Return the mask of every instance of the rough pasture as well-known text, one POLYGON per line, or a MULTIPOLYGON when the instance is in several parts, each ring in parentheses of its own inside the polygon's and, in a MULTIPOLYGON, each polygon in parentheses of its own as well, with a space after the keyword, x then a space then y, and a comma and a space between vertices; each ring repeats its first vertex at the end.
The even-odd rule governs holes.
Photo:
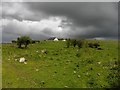
MULTIPOLYGON (((118 70, 118 42, 116 41, 99 41, 100 45, 100 47, 104 50, 98 50, 94 48, 84 47, 83 47, 79 49, 76 47, 72 47, 66 48, 66 43, 62 41, 55 42, 53 41, 41 41, 40 43, 30 44, 28 48, 27 49, 23 49, 17 48, 18 47, 14 44, 3 44, 2 47, 2 84, 3 88, 89 88, 87 87, 94 88, 106 88, 117 87, 118 85, 117 80, 118 82, 119 77, 117 72, 118 70), (23 57, 27 60, 27 64, 21 63, 18 60, 22 57, 23 57)), ((87 41, 90 42, 97 42, 95 41, 87 41)))

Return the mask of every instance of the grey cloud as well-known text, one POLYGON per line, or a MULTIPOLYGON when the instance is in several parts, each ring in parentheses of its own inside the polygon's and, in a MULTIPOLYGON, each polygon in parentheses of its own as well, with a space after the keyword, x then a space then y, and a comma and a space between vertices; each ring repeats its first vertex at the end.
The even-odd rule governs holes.
POLYGON ((80 23, 78 24, 89 25, 95 23, 100 23, 100 21, 104 21, 108 19, 115 21, 117 20, 117 14, 118 10, 117 7, 117 3, 105 2, 107 3, 103 2, 102 3, 100 2, 96 2, 98 3, 92 2, 71 2, 73 3, 69 2, 52 2, 54 3, 47 2, 43 2, 45 3, 39 2, 39 3, 34 2, 32 3, 27 3, 26 5, 28 6, 29 10, 33 11, 34 12, 38 12, 42 11, 48 14, 49 15, 54 15, 59 16, 61 15, 69 17, 74 20, 78 22, 80 23))
MULTIPOLYGON (((96 28, 97 29, 93 32, 90 32, 91 34, 93 33, 93 37, 99 36, 110 37, 110 36, 117 37, 118 29, 118 3, 112 2, 71 2, 52 2, 54 3, 47 2, 43 3, 41 2, 37 3, 35 2, 33 3, 26 3, 30 10, 37 12, 42 11, 49 15, 54 16, 65 16, 69 19, 71 19, 76 28, 77 27, 85 27, 92 26, 96 28)), ((84 30, 86 34, 85 37, 88 36, 89 38, 89 35, 88 30, 84 30)), ((82 36, 81 34, 80 36, 82 36)), ((77 35, 77 32, 76 33, 77 35)))
POLYGON ((43 16, 46 17, 48 16, 43 13, 45 12, 40 11, 42 12, 38 11, 40 12, 36 12, 29 10, 27 9, 29 9, 26 5, 25 3, 19 2, 21 3, 13 2, 3 2, 2 5, 2 18, 3 18, 7 19, 5 18, 10 19, 16 19, 20 21, 25 20, 29 20, 31 21, 35 20, 33 21, 38 21, 44 18, 43 17, 43 16))
MULTIPOLYGON (((3 12, 3 18, 5 18, 10 19, 8 18, 22 20, 38 21, 44 18, 48 18, 51 16, 62 16, 67 18, 67 20, 62 22, 67 22, 69 23, 69 21, 72 22, 72 25, 70 24, 65 25, 71 28, 69 29, 67 33, 63 27, 63 32, 60 34, 64 36, 62 37, 66 37, 81 38, 79 37, 88 38, 102 37, 109 38, 117 38, 118 32, 118 3, 112 2, 27 2, 25 3, 17 3, 20 4, 22 6, 21 11, 17 12, 13 14, 8 14, 10 13, 3 12), (22 13, 22 9, 25 9, 24 13, 22 13), (20 16, 22 15, 23 17, 20 16), (92 27, 94 28, 89 28, 92 27), (68 34, 69 33, 71 34, 68 34)), ((51 30, 47 29, 40 33, 43 33, 40 38, 48 36, 53 35, 51 30)), ((35 37, 31 32, 30 34, 31 36, 36 38, 40 36, 39 35, 35 35, 35 37)), ((3 5, 9 6, 13 4, 15 3, 9 4, 11 3, 6 3, 3 5)), ((12 28, 11 26, 7 29, 6 27, 4 33, 7 33, 8 29, 12 28)), ((11 33, 15 32, 16 29, 11 32, 11 33)), ((4 11, 6 10, 4 7, 4 11)), ((13 29, 15 28, 13 25, 13 29)), ((63 24, 65 27, 64 23, 63 24)), ((10 33, 9 31, 8 33, 10 33)))

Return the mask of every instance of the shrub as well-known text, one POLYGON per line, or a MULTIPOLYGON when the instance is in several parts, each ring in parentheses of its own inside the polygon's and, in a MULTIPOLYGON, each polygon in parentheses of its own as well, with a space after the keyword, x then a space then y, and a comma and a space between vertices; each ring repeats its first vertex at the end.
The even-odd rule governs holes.
POLYGON ((36 43, 40 43, 40 41, 38 40, 32 40, 31 42, 32 44, 36 43))
POLYGON ((92 48, 98 48, 100 45, 97 43, 88 43, 88 46, 92 48))
POLYGON ((77 45, 79 49, 82 48, 84 41, 83 40, 79 40, 78 42, 77 40, 77 45))
POLYGON ((67 47, 68 48, 69 48, 71 41, 69 38, 66 43, 67 47))
POLYGON ((76 45, 80 48, 82 48, 84 41, 85 40, 81 40, 71 39, 73 40, 68 39, 66 43, 68 49, 71 45, 72 46, 75 47, 76 45))
POLYGON ((77 40, 73 39, 75 40, 71 40, 71 45, 73 45, 75 47, 77 44, 77 40))
POLYGON ((93 43, 88 43, 88 45, 90 48, 94 48, 94 47, 93 43))
POLYGON ((97 48, 100 46, 98 43, 94 43, 94 47, 97 48))
POLYGON ((22 36, 17 38, 17 42, 18 48, 21 48, 23 44, 24 46, 25 44, 25 48, 27 48, 27 47, 31 42, 31 38, 28 36, 22 36))
POLYGON ((13 43, 17 43, 17 41, 15 40, 10 41, 13 43))
POLYGON ((33 39, 31 43, 34 44, 35 43, 35 39, 34 41, 33 39))

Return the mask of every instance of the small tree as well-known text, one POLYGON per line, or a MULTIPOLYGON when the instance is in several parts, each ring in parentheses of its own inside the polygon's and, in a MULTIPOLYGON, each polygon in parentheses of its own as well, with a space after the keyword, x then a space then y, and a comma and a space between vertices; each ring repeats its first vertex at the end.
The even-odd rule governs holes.
POLYGON ((27 47, 31 42, 31 38, 28 36, 20 36, 22 37, 18 37, 17 40, 17 44, 20 49, 22 46, 22 45, 26 45, 25 46, 26 49, 27 47))
POLYGON ((88 46, 92 48, 98 48, 100 46, 99 43, 88 43, 88 46))
POLYGON ((70 39, 68 39, 66 43, 67 47, 68 49, 70 45, 70 39))
POLYGON ((17 43, 17 41, 15 40, 10 41, 13 43, 17 43))
POLYGON ((73 39, 71 42, 71 44, 75 47, 77 44, 77 40, 73 39))
POLYGON ((92 43, 88 43, 88 45, 90 48, 94 48, 94 44, 92 43))
POLYGON ((77 45, 79 49, 82 48, 84 41, 85 40, 78 40, 77 43, 77 45))
POLYGON ((98 43, 94 43, 94 47, 97 48, 100 46, 98 43))

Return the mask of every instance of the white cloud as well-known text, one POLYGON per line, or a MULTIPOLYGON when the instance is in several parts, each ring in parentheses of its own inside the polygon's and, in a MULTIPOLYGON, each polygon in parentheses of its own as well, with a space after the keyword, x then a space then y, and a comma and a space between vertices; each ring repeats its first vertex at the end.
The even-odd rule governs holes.
POLYGON ((32 35, 30 34, 35 35, 42 35, 40 34, 47 36, 49 36, 54 35, 54 36, 58 34, 59 32, 60 31, 58 26, 61 25, 62 18, 58 17, 51 17, 48 19, 44 19, 40 21, 29 21, 27 20, 19 21, 15 19, 11 20, 6 19, 2 19, 3 21, 3 33, 4 37, 6 35, 8 35, 8 33, 14 35, 21 35, 19 36, 24 35, 32 35))

